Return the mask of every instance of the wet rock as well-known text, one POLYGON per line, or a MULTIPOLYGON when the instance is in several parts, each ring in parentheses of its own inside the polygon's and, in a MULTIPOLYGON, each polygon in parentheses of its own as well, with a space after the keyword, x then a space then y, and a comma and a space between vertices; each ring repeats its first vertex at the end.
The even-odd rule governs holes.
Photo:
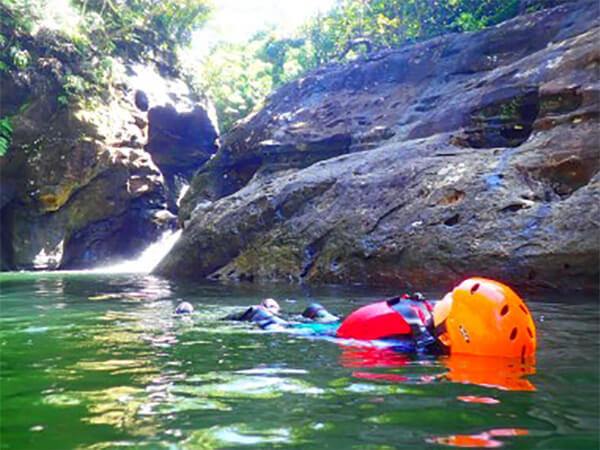
POLYGON ((336 65, 321 69, 279 89, 261 111, 229 134, 216 156, 199 171, 179 216, 186 226, 180 240, 155 271, 164 276, 243 280, 276 279, 318 282, 388 283, 400 288, 451 288, 458 279, 476 274, 495 278, 527 291, 541 289, 598 291, 600 242, 599 217, 600 194, 598 52, 597 3, 583 0, 515 19, 483 31, 443 37, 357 61, 347 66, 336 65), (328 139, 345 144, 317 147, 303 163, 298 152, 328 139))
MULTIPOLYGON (((164 174, 153 160, 154 156, 144 149, 148 139, 148 116, 143 109, 171 104, 192 112, 177 116, 170 140, 165 137, 159 144, 172 150, 187 140, 202 140, 207 129, 205 107, 178 82, 165 80, 164 97, 157 96, 164 85, 154 79, 152 95, 143 94, 139 67, 122 67, 102 102, 70 98, 65 106, 64 75, 81 73, 81 68, 86 62, 61 34, 42 31, 36 36, 13 36, 32 55, 30 65, 21 70, 0 70, 0 117, 11 116, 14 130, 12 145, 5 157, 0 158, 0 225, 2 232, 0 263, 3 270, 20 269, 84 268, 135 257, 167 230, 175 226, 176 200, 182 179, 176 182, 170 172, 164 174), (180 117, 189 118, 182 128, 180 117)), ((1 29, 3 36, 11 36, 16 30, 1 29)), ((214 126, 206 140, 215 141, 214 126)))
POLYGON ((154 161, 165 175, 172 176, 176 174, 191 175, 203 165, 217 149, 216 144, 218 133, 206 110, 198 104, 191 111, 178 112, 173 105, 169 104, 164 106, 158 106, 151 108, 148 114, 148 141, 145 148, 151 154, 154 161))
POLYGON ((136 90, 134 99, 136 107, 140 110, 145 112, 148 111, 149 105, 149 101, 148 97, 146 93, 140 90, 136 90))

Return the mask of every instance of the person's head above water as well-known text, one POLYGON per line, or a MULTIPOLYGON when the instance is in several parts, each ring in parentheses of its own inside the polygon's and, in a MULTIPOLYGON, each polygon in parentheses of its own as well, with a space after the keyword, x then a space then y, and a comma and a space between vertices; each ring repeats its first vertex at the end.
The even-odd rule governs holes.
POLYGON ((322 323, 332 323, 341 320, 336 316, 328 312, 321 304, 317 303, 312 303, 303 311, 302 316, 309 319, 322 323))
POLYGON ((175 313, 178 314, 191 314, 194 310, 194 308, 192 304, 188 302, 181 302, 176 308, 175 313))
POLYGON ((527 307, 521 298, 508 287, 499 282, 483 278, 469 278, 461 283, 436 304, 433 312, 435 336, 452 354, 464 354, 488 356, 517 357, 523 358, 536 354, 536 331, 535 324, 527 307))
POLYGON ((274 314, 279 314, 280 310, 280 307, 278 303, 275 299, 271 298, 266 298, 261 302, 259 306, 274 314))

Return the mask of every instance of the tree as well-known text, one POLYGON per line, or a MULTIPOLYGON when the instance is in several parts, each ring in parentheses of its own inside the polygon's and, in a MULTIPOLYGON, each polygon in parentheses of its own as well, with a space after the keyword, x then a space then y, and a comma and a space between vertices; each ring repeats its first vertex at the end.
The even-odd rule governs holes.
POLYGON ((257 57, 266 63, 271 64, 271 71, 272 83, 275 88, 281 85, 284 74, 284 68, 286 61, 286 56, 291 49, 299 49, 304 43, 304 39, 300 38, 288 38, 278 39, 273 36, 269 36, 264 44, 259 49, 256 53, 257 57))
POLYGON ((247 43, 240 44, 222 43, 216 45, 205 59, 197 63, 197 70, 193 71, 197 82, 202 90, 209 93, 214 102, 222 131, 230 129, 234 123, 249 114, 268 94, 272 90, 273 82, 270 65, 266 63, 256 56, 262 45, 262 41, 254 39, 247 43))
POLYGON ((99 37, 112 44, 117 53, 125 52, 129 57, 142 56, 153 51, 174 53, 177 48, 189 45, 193 31, 202 25, 208 18, 210 11, 208 0, 162 0, 158 2, 151 0, 73 0, 74 4, 78 7, 83 17, 87 18, 89 22, 99 25, 93 28, 96 32, 96 41, 103 42, 99 37))

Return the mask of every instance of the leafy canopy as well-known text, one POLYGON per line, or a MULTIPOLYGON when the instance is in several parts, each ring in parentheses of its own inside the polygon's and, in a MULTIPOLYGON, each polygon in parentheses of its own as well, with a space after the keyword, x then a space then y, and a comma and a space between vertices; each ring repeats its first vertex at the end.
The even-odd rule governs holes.
POLYGON ((17 0, 2 0, 2 5, 10 14, 1 21, 8 21, 21 32, 35 35, 40 28, 54 29, 104 51, 117 52, 125 50, 128 44, 146 53, 150 50, 173 50, 190 44, 193 31, 205 23, 211 10, 210 0, 17 0))

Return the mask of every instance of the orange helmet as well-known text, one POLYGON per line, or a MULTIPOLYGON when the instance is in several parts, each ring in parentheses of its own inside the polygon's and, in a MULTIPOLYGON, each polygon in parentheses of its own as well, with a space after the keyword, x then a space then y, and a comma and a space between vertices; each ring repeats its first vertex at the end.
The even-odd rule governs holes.
POLYGON ((449 348, 451 354, 463 354, 525 358, 536 353, 536 328, 529 310, 520 297, 508 287, 498 282, 482 278, 469 278, 461 283, 435 305, 433 315, 437 338, 443 344, 449 348))

